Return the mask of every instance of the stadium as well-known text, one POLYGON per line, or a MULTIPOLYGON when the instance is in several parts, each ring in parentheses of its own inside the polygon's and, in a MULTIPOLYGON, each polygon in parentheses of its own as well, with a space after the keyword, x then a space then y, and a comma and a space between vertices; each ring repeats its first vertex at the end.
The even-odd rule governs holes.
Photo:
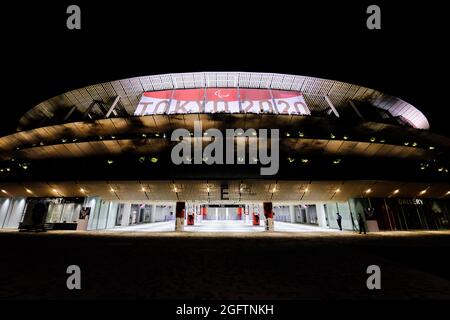
POLYGON ((34 228, 73 230, 162 231, 331 231, 338 230, 337 213, 342 217, 342 229, 359 231, 358 216, 362 216, 367 231, 436 230, 449 228, 450 206, 449 162, 450 138, 432 132, 427 117, 418 109, 400 98, 358 85, 331 80, 296 75, 240 72, 201 72, 145 76, 97 84, 63 93, 40 103, 22 116, 15 131, 0 138, 0 228, 30 230, 34 228), (204 151, 213 140, 207 133, 234 131, 231 141, 237 147, 226 163, 213 161, 203 153, 198 159, 195 154, 184 156, 181 163, 174 163, 171 154, 177 143, 171 138, 177 129, 185 129, 193 137, 181 139, 188 145, 199 143, 204 151), (277 145, 272 134, 266 144, 279 164, 273 174, 261 175, 261 168, 267 166, 260 154, 256 155, 244 144, 251 141, 261 144, 263 130, 277 130, 277 145), (200 123, 202 128, 200 138, 192 134, 200 123), (243 143, 245 152, 238 152, 243 143))

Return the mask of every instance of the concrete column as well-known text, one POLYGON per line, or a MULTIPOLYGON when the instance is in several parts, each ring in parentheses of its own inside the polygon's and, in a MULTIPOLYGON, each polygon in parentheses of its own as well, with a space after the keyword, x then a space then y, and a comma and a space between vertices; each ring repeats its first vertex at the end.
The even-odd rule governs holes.
POLYGON ((185 207, 185 202, 176 202, 176 208, 175 212, 176 216, 175 225, 175 231, 184 231, 184 227, 185 207))
POLYGON ((11 205, 8 206, 8 209, 6 213, 6 218, 3 224, 3 228, 18 228, 21 221, 22 215, 25 209, 26 202, 26 198, 11 198, 11 205))
POLYGON ((326 220, 326 215, 324 207, 324 203, 317 203, 316 206, 316 210, 318 221, 319 228, 320 227, 325 228, 327 227, 326 220))
POLYGON ((263 205, 264 214, 266 219, 266 230, 268 231, 272 231, 274 230, 273 215, 273 207, 272 202, 264 202, 263 205))
POLYGON ((289 205, 289 209, 290 221, 292 223, 296 223, 295 216, 295 214, 294 205, 289 205))
POLYGON ((131 212, 131 203, 125 203, 123 208, 122 217, 121 226, 127 226, 129 225, 129 221, 131 212))
POLYGON ((153 204, 152 206, 151 215, 150 222, 153 223, 155 222, 156 218, 156 204, 153 204))
POLYGON ((8 211, 12 201, 11 202, 12 198, 4 198, 0 199, 0 228, 3 228, 5 224, 7 216, 8 211))

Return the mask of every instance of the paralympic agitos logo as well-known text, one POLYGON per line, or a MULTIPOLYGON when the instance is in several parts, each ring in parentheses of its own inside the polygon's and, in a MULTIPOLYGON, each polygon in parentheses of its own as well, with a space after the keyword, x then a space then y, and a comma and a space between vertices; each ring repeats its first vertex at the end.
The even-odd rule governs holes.
POLYGON ((260 172, 261 175, 275 175, 279 169, 279 129, 259 129, 258 131, 254 129, 225 129, 225 135, 218 129, 210 128, 203 132, 201 121, 194 121, 194 133, 184 128, 179 128, 173 131, 171 137, 171 141, 179 142, 173 148, 171 152, 171 160, 175 165, 190 164, 198 165, 202 164, 213 165, 213 164, 224 165, 242 164, 261 165, 260 172), (204 142, 207 143, 203 149, 204 142))

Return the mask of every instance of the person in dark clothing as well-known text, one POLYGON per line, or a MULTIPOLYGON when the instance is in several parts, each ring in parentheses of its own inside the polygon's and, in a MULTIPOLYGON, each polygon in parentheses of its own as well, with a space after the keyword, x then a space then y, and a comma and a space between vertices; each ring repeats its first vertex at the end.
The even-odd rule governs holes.
POLYGON ((366 233, 366 231, 365 222, 361 213, 358 213, 358 220, 359 230, 359 234, 363 233, 361 232, 363 231, 365 235, 366 233))
POLYGON ((339 227, 339 228, 342 232, 342 217, 339 213, 338 211, 337 213, 337 223, 339 227))

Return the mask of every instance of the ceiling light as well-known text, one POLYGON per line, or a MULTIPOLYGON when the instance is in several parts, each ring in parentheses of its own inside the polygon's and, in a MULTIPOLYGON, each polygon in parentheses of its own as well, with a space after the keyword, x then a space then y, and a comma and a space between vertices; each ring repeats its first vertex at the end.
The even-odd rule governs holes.
POLYGON ((26 188, 25 187, 26 192, 30 194, 33 192, 29 189, 27 188, 26 188))
POLYGON ((421 193, 418 194, 422 195, 426 193, 427 191, 427 189, 425 189, 419 192, 421 193))
POLYGON ((338 189, 335 190, 336 193, 339 193, 341 191, 339 187, 338 189))
POLYGON ((393 191, 393 194, 397 194, 401 191, 398 189, 397 189, 393 191))
POLYGON ((115 192, 115 189, 111 187, 110 190, 110 192, 115 192))
POLYGON ((370 142, 375 142, 376 140, 376 138, 375 137, 371 137, 370 140, 370 142))
POLYGON ((367 194, 372 192, 372 190, 370 188, 366 190, 365 193, 367 194))
POLYGON ((429 149, 430 150, 434 150, 436 148, 434 146, 430 146, 429 149))
POLYGON ((107 164, 111 165, 112 164, 115 162, 112 160, 107 160, 107 164))
POLYGON ((80 192, 85 193, 85 189, 81 188, 80 187, 80 192))
POLYGON ((142 187, 141 190, 143 192, 147 191, 146 190, 145 187, 142 187))
POLYGON ((7 194, 7 191, 3 189, 0 191, 5 194, 7 194))
POLYGON ((158 158, 157 157, 153 157, 149 160, 153 163, 157 163, 158 162, 158 158))

